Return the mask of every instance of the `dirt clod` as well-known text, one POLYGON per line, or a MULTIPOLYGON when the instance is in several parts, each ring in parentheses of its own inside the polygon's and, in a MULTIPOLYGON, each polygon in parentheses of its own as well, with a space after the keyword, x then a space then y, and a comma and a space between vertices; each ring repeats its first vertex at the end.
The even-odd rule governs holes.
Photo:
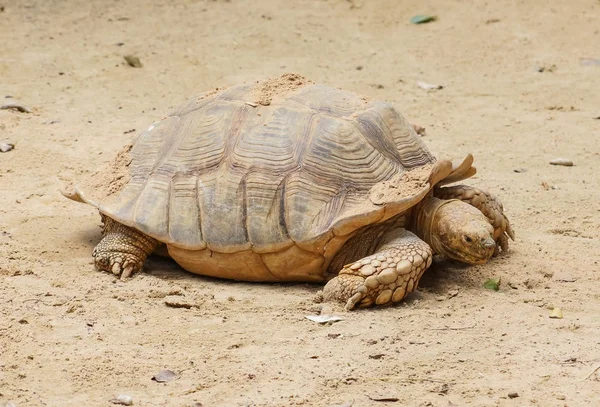
POLYGON ((266 106, 270 105, 274 98, 280 97, 301 87, 313 83, 310 80, 296 73, 287 73, 277 77, 270 78, 264 81, 260 81, 254 88, 253 91, 255 95, 255 103, 266 106))

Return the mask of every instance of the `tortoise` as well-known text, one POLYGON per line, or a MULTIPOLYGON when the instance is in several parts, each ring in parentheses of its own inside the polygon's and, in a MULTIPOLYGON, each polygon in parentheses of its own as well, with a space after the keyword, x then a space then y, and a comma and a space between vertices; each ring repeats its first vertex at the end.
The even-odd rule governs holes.
POLYGON ((500 201, 487 192, 465 185, 447 186, 476 174, 472 155, 454 163, 446 159, 436 159, 404 117, 388 103, 315 83, 295 73, 277 77, 214 90, 193 98, 145 130, 106 167, 63 194, 69 198, 93 205, 101 212, 104 236, 92 252, 96 268, 126 278, 141 270, 148 255, 158 250, 166 251, 181 267, 195 274, 236 280, 274 282, 288 281, 324 283, 323 299, 345 302, 347 309, 398 302, 415 289, 436 253, 469 264, 483 264, 494 254, 508 249, 508 237, 515 238, 500 201))

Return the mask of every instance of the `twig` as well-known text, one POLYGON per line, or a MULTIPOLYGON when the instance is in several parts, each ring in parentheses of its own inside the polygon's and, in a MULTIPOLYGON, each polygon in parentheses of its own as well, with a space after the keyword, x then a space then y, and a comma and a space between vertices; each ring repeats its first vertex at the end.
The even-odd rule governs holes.
POLYGON ((477 325, 475 322, 474 324, 470 326, 458 327, 453 327, 435 328, 428 327, 425 329, 432 330, 459 330, 470 329, 476 326, 477 325))
POLYGON ((584 381, 591 377, 592 375, 600 369, 600 364, 596 366, 589 374, 584 377, 581 381, 584 381))
POLYGON ((370 380, 387 381, 393 381, 416 382, 426 382, 441 383, 445 383, 446 381, 438 379, 427 378, 411 377, 410 377, 409 377, 387 376, 389 377, 377 377, 369 378, 370 380))

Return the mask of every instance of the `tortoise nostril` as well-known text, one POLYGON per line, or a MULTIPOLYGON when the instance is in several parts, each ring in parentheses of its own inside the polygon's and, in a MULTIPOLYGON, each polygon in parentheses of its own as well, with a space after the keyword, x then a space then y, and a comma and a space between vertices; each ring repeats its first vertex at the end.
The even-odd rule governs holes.
POLYGON ((490 237, 486 237, 488 238, 481 238, 481 243, 483 247, 487 248, 491 248, 496 246, 496 242, 490 237))

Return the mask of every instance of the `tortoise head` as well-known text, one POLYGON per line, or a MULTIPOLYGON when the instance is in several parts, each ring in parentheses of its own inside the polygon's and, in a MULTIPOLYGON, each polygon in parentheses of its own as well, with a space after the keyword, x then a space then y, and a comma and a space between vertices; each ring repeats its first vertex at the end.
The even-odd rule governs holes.
POLYGON ((441 200, 434 198, 428 198, 424 204, 426 209, 422 217, 426 241, 430 244, 435 252, 453 259, 470 264, 483 264, 493 255, 496 245, 493 236, 493 228, 489 221, 479 210, 467 203, 457 200, 441 200))

